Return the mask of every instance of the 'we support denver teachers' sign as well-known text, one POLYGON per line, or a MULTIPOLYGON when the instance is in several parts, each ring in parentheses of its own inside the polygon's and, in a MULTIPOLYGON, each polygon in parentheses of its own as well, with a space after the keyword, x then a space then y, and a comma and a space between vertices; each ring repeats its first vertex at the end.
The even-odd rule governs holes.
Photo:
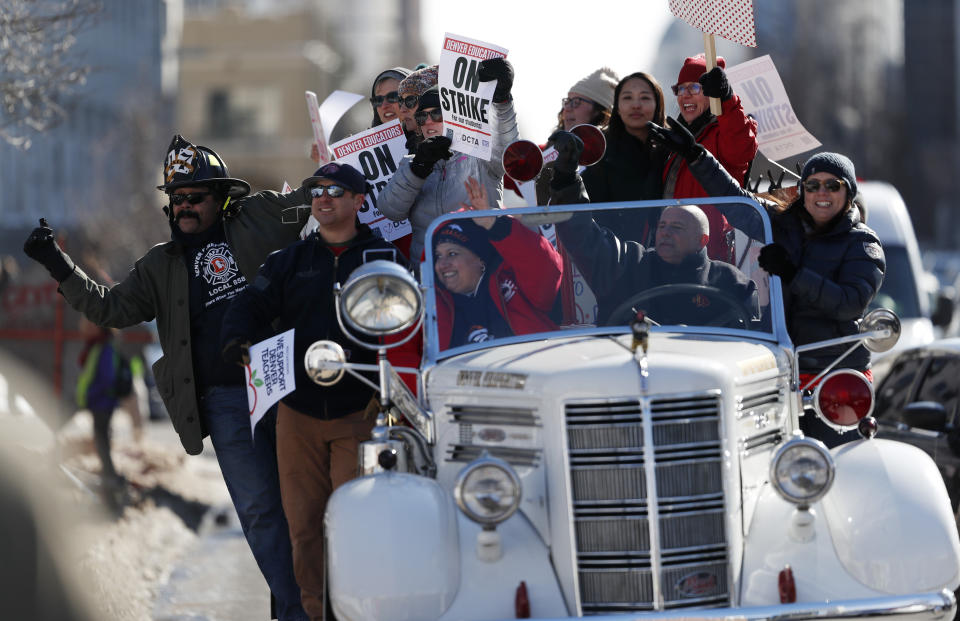
POLYGON ((408 220, 394 222, 384 217, 377 207, 377 198, 397 169, 399 162, 406 153, 406 138, 398 119, 389 123, 372 128, 331 145, 331 149, 336 161, 350 165, 363 173, 367 182, 366 198, 358 213, 360 221, 380 233, 383 238, 391 241, 411 232, 411 226, 408 220))
POLYGON ((496 87, 496 81, 480 82, 477 74, 479 62, 491 58, 506 57, 507 49, 461 36, 445 33, 438 73, 438 83, 444 122, 444 134, 452 140, 452 149, 487 161, 491 160, 492 144, 491 120, 493 115, 491 100, 496 87))

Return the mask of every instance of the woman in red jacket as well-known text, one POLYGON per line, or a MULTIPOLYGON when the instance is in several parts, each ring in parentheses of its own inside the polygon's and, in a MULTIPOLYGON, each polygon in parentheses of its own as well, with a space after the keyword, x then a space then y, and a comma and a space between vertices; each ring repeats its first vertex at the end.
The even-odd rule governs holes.
MULTIPOLYGON (((721 57, 717 58, 717 66, 707 73, 705 56, 701 55, 685 58, 676 84, 672 86, 680 111, 678 122, 684 125, 696 138, 742 186, 750 164, 758 151, 757 124, 755 120, 746 116, 740 99, 733 91, 723 70, 726 61, 721 57), (721 99, 722 114, 716 117, 710 110, 709 97, 721 99)), ((672 155, 668 159, 663 171, 664 198, 695 198, 709 196, 691 173, 683 158, 672 155)), ((703 206, 710 223, 711 232, 708 254, 712 259, 734 262, 732 229, 718 211, 711 206, 703 206)))
POLYGON ((434 266, 436 285, 439 342, 440 350, 503 337, 556 330, 558 326, 548 317, 560 287, 562 264, 560 256, 545 238, 529 229, 510 216, 455 220, 446 223, 435 231, 433 238, 434 266))

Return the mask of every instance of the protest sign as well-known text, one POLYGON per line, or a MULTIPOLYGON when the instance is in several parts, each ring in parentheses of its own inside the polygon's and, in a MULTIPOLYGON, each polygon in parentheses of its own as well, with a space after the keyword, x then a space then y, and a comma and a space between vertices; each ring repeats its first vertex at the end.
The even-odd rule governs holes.
POLYGON ((330 94, 324 101, 322 105, 318 105, 318 99, 315 93, 311 91, 305 91, 307 106, 315 141, 319 154, 319 165, 322 166, 334 160, 329 146, 330 134, 337 123, 348 110, 359 101, 363 99, 363 96, 345 91, 337 90, 330 94))
POLYGON ((250 364, 245 366, 247 394, 250 415, 251 431, 254 432, 257 423, 271 406, 295 389, 293 350, 294 346, 294 328, 258 343, 249 348, 250 364))
POLYGON ((482 60, 507 56, 507 49, 449 33, 445 33, 438 73, 438 84, 444 123, 444 135, 452 139, 451 149, 488 161, 492 158, 492 136, 491 123, 493 116, 492 97, 496 87, 496 81, 480 82, 478 76, 478 65, 482 60))
POLYGON ((820 142, 801 125, 794 112, 782 82, 769 54, 726 69, 726 73, 731 86, 740 97, 745 111, 756 119, 758 126, 758 137, 759 149, 770 161, 775 161, 805 152, 820 146, 820 142))
POLYGON ((669 0, 669 8, 672 14, 706 34, 716 35, 748 47, 757 47, 755 25, 753 15, 753 0, 669 0))
POLYGON ((394 222, 386 218, 376 207, 379 194, 396 171, 401 159, 406 153, 406 137, 399 120, 393 121, 364 131, 332 145, 333 154, 336 161, 349 164, 364 174, 367 182, 367 190, 364 203, 359 212, 359 218, 361 222, 379 231, 384 239, 391 241, 411 232, 409 220, 394 222))
POLYGON ((305 91, 308 113, 310 118, 314 136, 314 141, 318 148, 319 158, 319 165, 322 166, 332 161, 332 157, 328 146, 321 119, 319 106, 317 97, 315 93, 311 91, 305 91))

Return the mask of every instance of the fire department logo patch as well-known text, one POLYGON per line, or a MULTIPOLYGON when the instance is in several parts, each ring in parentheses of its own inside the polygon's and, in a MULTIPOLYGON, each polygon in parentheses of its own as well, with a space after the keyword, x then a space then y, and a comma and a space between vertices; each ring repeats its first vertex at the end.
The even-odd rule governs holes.
POLYGON ((238 271, 235 261, 226 243, 216 243, 207 247, 201 255, 198 264, 200 274, 209 285, 216 285, 228 283, 237 275, 238 271))
POLYGON ((188 176, 193 173, 195 167, 194 162, 197 152, 193 146, 185 147, 175 148, 168 152, 165 162, 164 170, 166 183, 173 181, 175 175, 179 174, 188 176))
POLYGON ((864 252, 872 259, 877 260, 881 259, 882 255, 882 250, 879 245, 875 242, 866 242, 863 244, 864 252))

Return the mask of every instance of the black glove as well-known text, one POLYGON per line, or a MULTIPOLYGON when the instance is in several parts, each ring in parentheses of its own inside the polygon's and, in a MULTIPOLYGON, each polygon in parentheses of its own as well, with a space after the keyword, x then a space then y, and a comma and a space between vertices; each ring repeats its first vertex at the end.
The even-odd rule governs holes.
POLYGON ((695 138, 683 124, 668 117, 667 122, 668 128, 661 127, 649 120, 647 124, 649 139, 654 145, 662 147, 683 157, 688 163, 692 163, 701 157, 705 149, 697 143, 695 138))
POLYGON ((241 366, 247 366, 250 362, 249 349, 251 345, 250 340, 242 341, 239 337, 229 340, 223 348, 221 354, 223 360, 229 364, 235 364, 241 366))
POLYGON ((733 90, 730 85, 723 69, 718 66, 698 78, 702 88, 703 94, 708 97, 719 98, 722 102, 730 99, 733 95, 733 90))
POLYGON ((411 163, 411 170, 414 174, 422 179, 426 179, 433 170, 434 164, 441 159, 449 159, 453 155, 449 148, 452 143, 451 139, 445 136, 441 136, 435 135, 421 142, 417 147, 416 153, 411 163))
POLYGON ((75 265, 68 255, 63 252, 56 242, 53 230, 47 224, 45 218, 41 218, 39 227, 35 228, 25 242, 23 248, 27 256, 43 265, 57 282, 61 282, 73 273, 75 265))
POLYGON ((758 257, 758 262, 761 268, 768 272, 771 275, 779 276, 785 283, 789 284, 795 276, 798 269, 791 259, 786 249, 780 244, 774 243, 762 247, 758 257))
POLYGON ((560 130, 553 133, 549 138, 558 154, 557 158, 554 162, 554 167, 555 175, 564 175, 568 180, 576 173, 579 163, 579 159, 584 148, 584 143, 580 138, 571 132, 560 130))
POLYGON ((511 91, 514 78, 514 71, 511 64, 504 58, 492 58, 479 62, 477 74, 479 81, 486 82, 486 81, 497 80, 497 85, 493 95, 493 103, 501 103, 512 100, 511 91))

